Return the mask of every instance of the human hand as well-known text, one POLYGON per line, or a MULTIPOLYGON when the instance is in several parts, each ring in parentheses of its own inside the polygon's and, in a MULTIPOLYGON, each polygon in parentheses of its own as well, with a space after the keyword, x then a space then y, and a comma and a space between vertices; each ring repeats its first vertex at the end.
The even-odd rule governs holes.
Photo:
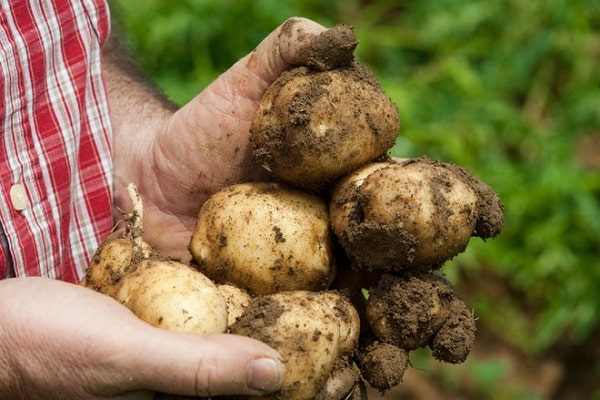
POLYGON ((302 18, 291 18, 264 39, 254 51, 236 63, 196 97, 170 117, 151 143, 150 149, 140 152, 152 158, 152 175, 142 183, 138 183, 146 204, 145 239, 161 251, 188 260, 189 256, 186 250, 191 233, 195 225, 199 207, 212 193, 226 186, 243 181, 262 179, 266 177, 264 170, 254 163, 249 144, 249 130, 254 112, 263 93, 283 71, 293 66, 318 64, 320 58, 338 55, 335 47, 346 48, 338 60, 334 58, 332 62, 346 62, 343 58, 352 52, 357 43, 352 33, 348 28, 348 43, 340 43, 329 40, 326 32, 324 37, 330 47, 326 49, 327 54, 318 53, 314 44, 317 37, 328 30, 315 22, 302 18))
POLYGON ((285 377, 276 352, 258 341, 233 335, 216 335, 204 336, 174 333, 150 326, 137 318, 125 308, 110 298, 80 286, 44 278, 13 278, 0 282, 0 399, 153 399, 155 391, 192 396, 207 396, 219 394, 258 394, 279 388, 285 377))

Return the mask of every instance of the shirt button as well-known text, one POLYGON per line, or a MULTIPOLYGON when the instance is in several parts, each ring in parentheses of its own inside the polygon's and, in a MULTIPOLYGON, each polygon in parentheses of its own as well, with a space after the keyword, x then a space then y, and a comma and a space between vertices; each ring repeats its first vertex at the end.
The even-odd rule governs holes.
POLYGON ((11 186, 10 191, 10 197, 13 208, 18 211, 22 211, 27 207, 28 203, 27 194, 24 185, 20 183, 16 183, 11 186))

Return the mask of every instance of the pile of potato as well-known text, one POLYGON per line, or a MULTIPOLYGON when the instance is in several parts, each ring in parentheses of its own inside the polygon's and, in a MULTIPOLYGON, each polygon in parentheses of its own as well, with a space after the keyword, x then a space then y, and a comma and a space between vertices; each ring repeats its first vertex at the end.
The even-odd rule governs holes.
MULTIPOLYGON (((454 363, 465 361, 474 340, 475 328, 474 316, 439 270, 445 261, 464 251, 472 235, 484 238, 497 236, 503 228, 503 205, 494 191, 462 167, 422 157, 400 161, 387 156, 401 128, 396 107, 367 69, 347 55, 338 63, 316 62, 314 68, 299 67, 284 73, 263 95, 252 124, 250 143, 259 164, 272 174, 270 182, 243 182, 218 191, 200 208, 196 229, 190 240, 192 267, 157 254, 141 239, 142 206, 134 186, 129 191, 136 207, 128 216, 129 228, 119 237, 109 239, 99 249, 82 284, 114 297, 151 325, 182 332, 241 334, 258 339, 279 350, 287 371, 284 387, 266 399, 340 399, 365 397, 364 382, 383 392, 400 383, 412 350, 429 345, 435 358, 454 363)), ((340 30, 348 37, 348 26, 340 30)))

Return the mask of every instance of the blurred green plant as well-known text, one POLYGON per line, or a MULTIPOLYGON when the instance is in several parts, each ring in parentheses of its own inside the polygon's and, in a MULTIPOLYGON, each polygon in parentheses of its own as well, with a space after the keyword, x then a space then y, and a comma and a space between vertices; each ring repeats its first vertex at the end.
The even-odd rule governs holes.
POLYGON ((288 17, 300 14, 328 26, 338 23, 352 24, 360 41, 356 57, 371 69, 400 110, 403 126, 392 155, 407 157, 425 154, 469 168, 498 192, 505 203, 506 228, 499 238, 485 242, 474 239, 467 251, 443 267, 450 277, 475 279, 489 268, 508 282, 516 295, 493 299, 488 292, 475 297, 471 305, 484 323, 529 354, 546 350, 560 340, 584 340, 600 322, 600 171, 585 169, 574 150, 581 136, 600 133, 600 0, 499 1, 487 0, 405 0, 264 1, 154 0, 119 0, 112 3, 145 70, 177 102, 182 103, 190 99, 288 17))

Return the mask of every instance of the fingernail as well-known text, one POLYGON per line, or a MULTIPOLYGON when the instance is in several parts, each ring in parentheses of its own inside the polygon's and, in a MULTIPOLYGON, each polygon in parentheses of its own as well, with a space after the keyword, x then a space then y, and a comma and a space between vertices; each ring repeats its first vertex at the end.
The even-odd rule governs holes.
POLYGON ((283 383, 285 374, 285 368, 280 361, 270 358, 260 358, 250 362, 247 367, 247 387, 264 392, 270 392, 279 389, 283 383))

